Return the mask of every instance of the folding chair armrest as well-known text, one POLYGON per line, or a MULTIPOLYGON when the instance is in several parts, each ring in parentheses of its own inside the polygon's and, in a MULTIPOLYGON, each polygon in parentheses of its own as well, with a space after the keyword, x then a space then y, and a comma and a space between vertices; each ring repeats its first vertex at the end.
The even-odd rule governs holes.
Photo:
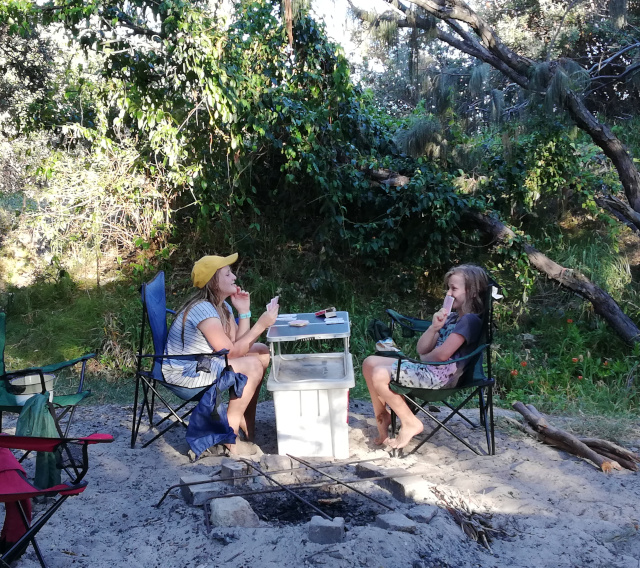
POLYGON ((32 374, 38 374, 42 377, 43 374, 54 373, 60 370, 80 363, 84 363, 89 360, 96 357, 97 354, 91 353, 75 359, 39 367, 34 367, 8 372, 1 378, 8 379, 15 378, 32 374))
POLYGON ((219 351, 210 353, 184 354, 179 355, 177 354, 173 355, 169 354, 165 355, 151 354, 140 354, 136 356, 142 359, 144 358, 156 360, 168 359, 185 360, 194 360, 199 357, 205 356, 216 357, 226 357, 230 351, 226 349, 224 349, 219 351))
POLYGON ((164 308, 166 309, 166 313, 171 313, 169 314, 175 315, 177 312, 174 310, 168 308, 164 308))
POLYGON ((428 366, 433 366, 446 365, 452 363, 456 363, 465 361, 474 357, 480 353, 486 348, 488 344, 480 344, 475 350, 468 354, 463 357, 458 358, 445 361, 423 361, 419 359, 415 359, 404 355, 400 355, 397 357, 399 361, 398 366, 405 360, 413 363, 428 366))
POLYGON ((386 313, 391 317, 392 324, 396 324, 413 332, 423 332, 427 330, 431 324, 431 320, 427 320, 405 316, 392 309, 386 309, 386 313))
POLYGON ((113 435, 105 434, 95 433, 86 437, 78 438, 51 438, 23 436, 16 436, 4 434, 0 434, 0 447, 30 451, 54 452, 59 446, 69 443, 78 443, 84 445, 90 445, 100 443, 109 443, 114 441, 113 435))

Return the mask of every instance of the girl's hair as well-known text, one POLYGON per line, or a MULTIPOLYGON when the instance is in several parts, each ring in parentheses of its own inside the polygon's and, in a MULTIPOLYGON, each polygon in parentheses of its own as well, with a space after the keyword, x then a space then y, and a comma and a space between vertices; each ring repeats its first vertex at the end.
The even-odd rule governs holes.
POLYGON ((216 309, 224 329, 228 336, 230 330, 231 314, 224 304, 224 299, 220 297, 220 293, 218 283, 218 275, 221 269, 219 269, 212 277, 203 288, 197 290, 197 292, 180 308, 179 312, 184 311, 182 319, 182 340, 184 345, 184 334, 186 319, 189 312, 197 303, 204 301, 211 303, 216 309))
POLYGON ((465 264, 450 269, 446 274, 444 280, 446 287, 450 278, 455 274, 460 274, 464 277, 466 299, 463 308, 464 313, 474 313, 480 315, 484 314, 485 306, 485 297, 489 282, 486 272, 479 266, 469 264, 465 264))

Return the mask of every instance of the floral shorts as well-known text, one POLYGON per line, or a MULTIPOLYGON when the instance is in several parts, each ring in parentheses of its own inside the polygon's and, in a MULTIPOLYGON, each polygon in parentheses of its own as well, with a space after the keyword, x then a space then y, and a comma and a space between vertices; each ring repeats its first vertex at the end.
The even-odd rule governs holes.
POLYGON ((419 364, 406 361, 401 364, 399 377, 396 381, 398 363, 394 362, 391 368, 392 380, 402 386, 416 388, 434 389, 453 388, 457 381, 454 379, 457 368, 456 363, 452 363, 444 365, 437 365, 419 364))

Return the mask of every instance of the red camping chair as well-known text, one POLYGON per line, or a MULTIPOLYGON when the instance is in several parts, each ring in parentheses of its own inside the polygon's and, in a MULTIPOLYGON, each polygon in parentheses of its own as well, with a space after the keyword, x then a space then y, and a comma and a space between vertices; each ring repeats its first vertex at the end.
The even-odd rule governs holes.
POLYGON ((0 566, 7 567, 21 555, 29 544, 33 546, 41 566, 47 568, 36 540, 35 536, 68 497, 82 493, 88 484, 83 479, 88 470, 88 445, 113 441, 113 437, 106 434, 94 434, 83 438, 46 438, 0 435, 0 502, 5 503, 5 521, 1 536, 2 554, 0 561, 0 566), (58 450, 62 460, 59 465, 69 474, 70 480, 46 489, 37 489, 27 479, 24 470, 11 451, 11 449, 52 452, 58 450), (31 499, 35 497, 54 497, 59 496, 35 521, 31 522, 31 499))

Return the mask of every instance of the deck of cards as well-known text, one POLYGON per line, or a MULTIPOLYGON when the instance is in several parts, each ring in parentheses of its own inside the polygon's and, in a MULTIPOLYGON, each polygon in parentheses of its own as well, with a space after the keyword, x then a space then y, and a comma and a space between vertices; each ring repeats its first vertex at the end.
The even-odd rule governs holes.
POLYGON ((279 297, 280 296, 275 296, 277 297, 272 298, 270 302, 266 305, 266 309, 268 310, 278 305, 279 297))
POLYGON ((322 317, 329 318, 336 317, 336 308, 334 307, 330 307, 319 311, 314 314, 317 317, 322 317))
POLYGON ((443 307, 445 310, 447 315, 450 313, 454 302, 454 300, 453 296, 451 296, 447 295, 444 300, 443 307))

